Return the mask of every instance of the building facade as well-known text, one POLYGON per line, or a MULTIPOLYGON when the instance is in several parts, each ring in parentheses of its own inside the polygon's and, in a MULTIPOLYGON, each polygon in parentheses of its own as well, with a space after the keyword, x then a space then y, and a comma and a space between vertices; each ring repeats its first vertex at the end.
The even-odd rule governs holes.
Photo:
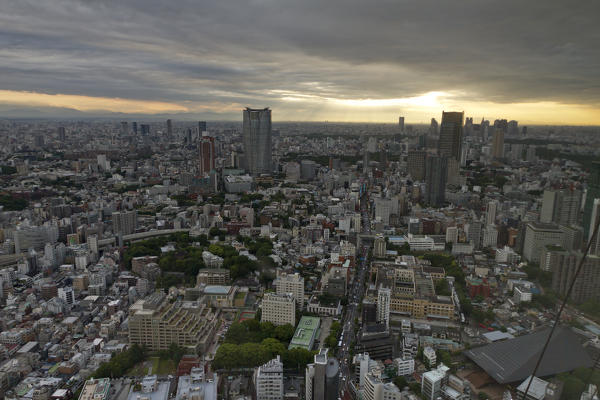
POLYGON ((281 294, 273 293, 266 293, 263 298, 261 306, 261 322, 271 322, 276 326, 288 324, 295 326, 295 297, 290 293, 281 294))
POLYGON ((254 380, 256 391, 256 400, 283 400, 284 391, 283 380, 283 364, 280 360, 280 356, 278 354, 277 357, 258 367, 254 376, 254 380))
POLYGON ((197 353, 206 351, 208 346, 214 338, 220 319, 220 313, 218 309, 213 311, 209 305, 197 302, 189 302, 177 300, 172 302, 164 293, 157 292, 142 300, 139 300, 129 308, 129 341, 144 346, 152 351, 167 350, 172 343, 179 345, 197 353))
POLYGON ((271 118, 271 111, 269 108, 257 109, 246 108, 243 112, 243 140, 247 169, 251 175, 270 174, 272 169, 271 118))

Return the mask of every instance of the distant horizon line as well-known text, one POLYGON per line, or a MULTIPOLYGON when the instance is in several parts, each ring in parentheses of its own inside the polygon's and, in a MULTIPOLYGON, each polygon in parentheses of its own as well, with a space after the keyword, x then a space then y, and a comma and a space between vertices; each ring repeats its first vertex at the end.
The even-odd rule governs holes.
MULTIPOLYGON (((238 123, 242 124, 244 120, 216 119, 203 119, 199 118, 193 119, 176 119, 168 116, 162 117, 139 118, 135 117, 122 118, 106 117, 91 117, 93 116, 76 118, 70 117, 10 117, 0 115, 0 120, 25 121, 69 121, 69 122, 102 120, 120 122, 132 122, 145 121, 154 122, 165 121, 170 118, 173 122, 194 122, 203 121, 217 123, 238 123)), ((318 120, 312 121, 290 120, 272 120, 272 124, 285 123, 322 124, 351 124, 356 125, 360 124, 367 125, 385 125, 398 126, 398 122, 383 122, 361 121, 348 121, 318 120)), ((537 127, 600 127, 600 124, 561 124, 527 123, 516 120, 520 126, 537 127)), ((409 125, 418 125, 429 126, 431 122, 411 122, 405 120, 405 126, 409 125)), ((498 119, 502 119, 511 120, 504 118, 497 118, 493 119, 486 119, 486 121, 494 121, 498 119)))

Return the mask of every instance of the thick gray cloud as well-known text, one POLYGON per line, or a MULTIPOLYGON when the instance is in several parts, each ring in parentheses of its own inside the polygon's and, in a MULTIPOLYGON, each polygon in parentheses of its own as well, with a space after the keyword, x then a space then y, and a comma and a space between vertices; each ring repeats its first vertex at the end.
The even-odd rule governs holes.
MULTIPOLYGON (((496 0, 418 1, 394 0, 256 0, 232 1, 165 0, 86 1, 64 0, 0 0, 0 89, 177 102, 190 105, 219 104, 284 105, 284 97, 308 96, 343 99, 412 97, 431 91, 454 92, 458 99, 503 102, 551 101, 598 106, 600 102, 600 2, 592 0, 555 0, 533 1, 496 0)), ((306 113, 315 112, 304 103, 306 113)))

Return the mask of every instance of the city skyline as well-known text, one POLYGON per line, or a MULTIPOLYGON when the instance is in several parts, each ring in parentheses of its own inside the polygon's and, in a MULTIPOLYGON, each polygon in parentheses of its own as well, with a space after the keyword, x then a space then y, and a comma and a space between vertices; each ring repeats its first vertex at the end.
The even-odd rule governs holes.
POLYGON ((543 5, 493 1, 458 6, 433 2, 383 4, 375 8, 363 2, 317 4, 259 1, 240 13, 241 3, 199 5, 185 2, 166 10, 157 2, 117 4, 65 0, 40 3, 7 2, 1 15, 3 46, 0 61, 0 116, 21 118, 26 116, 70 118, 144 115, 154 118, 165 114, 175 119, 239 120, 239 111, 248 106, 273 108, 275 121, 393 122, 402 114, 408 123, 425 123, 445 110, 461 110, 477 119, 512 118, 528 125, 600 125, 599 55, 594 17, 600 11, 597 3, 570 5, 554 0, 543 5))

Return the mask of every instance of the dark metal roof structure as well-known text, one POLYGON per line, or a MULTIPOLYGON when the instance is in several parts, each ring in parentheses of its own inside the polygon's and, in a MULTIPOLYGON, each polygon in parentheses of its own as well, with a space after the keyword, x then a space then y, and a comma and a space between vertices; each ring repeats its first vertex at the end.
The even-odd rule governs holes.
MULTIPOLYGON (((550 332, 550 327, 530 334, 468 350, 463 353, 484 370, 495 380, 500 384, 520 382, 530 376, 541 353, 550 332)), ((545 377, 572 370, 579 367, 589 367, 593 366, 593 361, 584 349, 574 332, 566 327, 557 327, 545 353, 537 373, 538 377, 545 377)))

